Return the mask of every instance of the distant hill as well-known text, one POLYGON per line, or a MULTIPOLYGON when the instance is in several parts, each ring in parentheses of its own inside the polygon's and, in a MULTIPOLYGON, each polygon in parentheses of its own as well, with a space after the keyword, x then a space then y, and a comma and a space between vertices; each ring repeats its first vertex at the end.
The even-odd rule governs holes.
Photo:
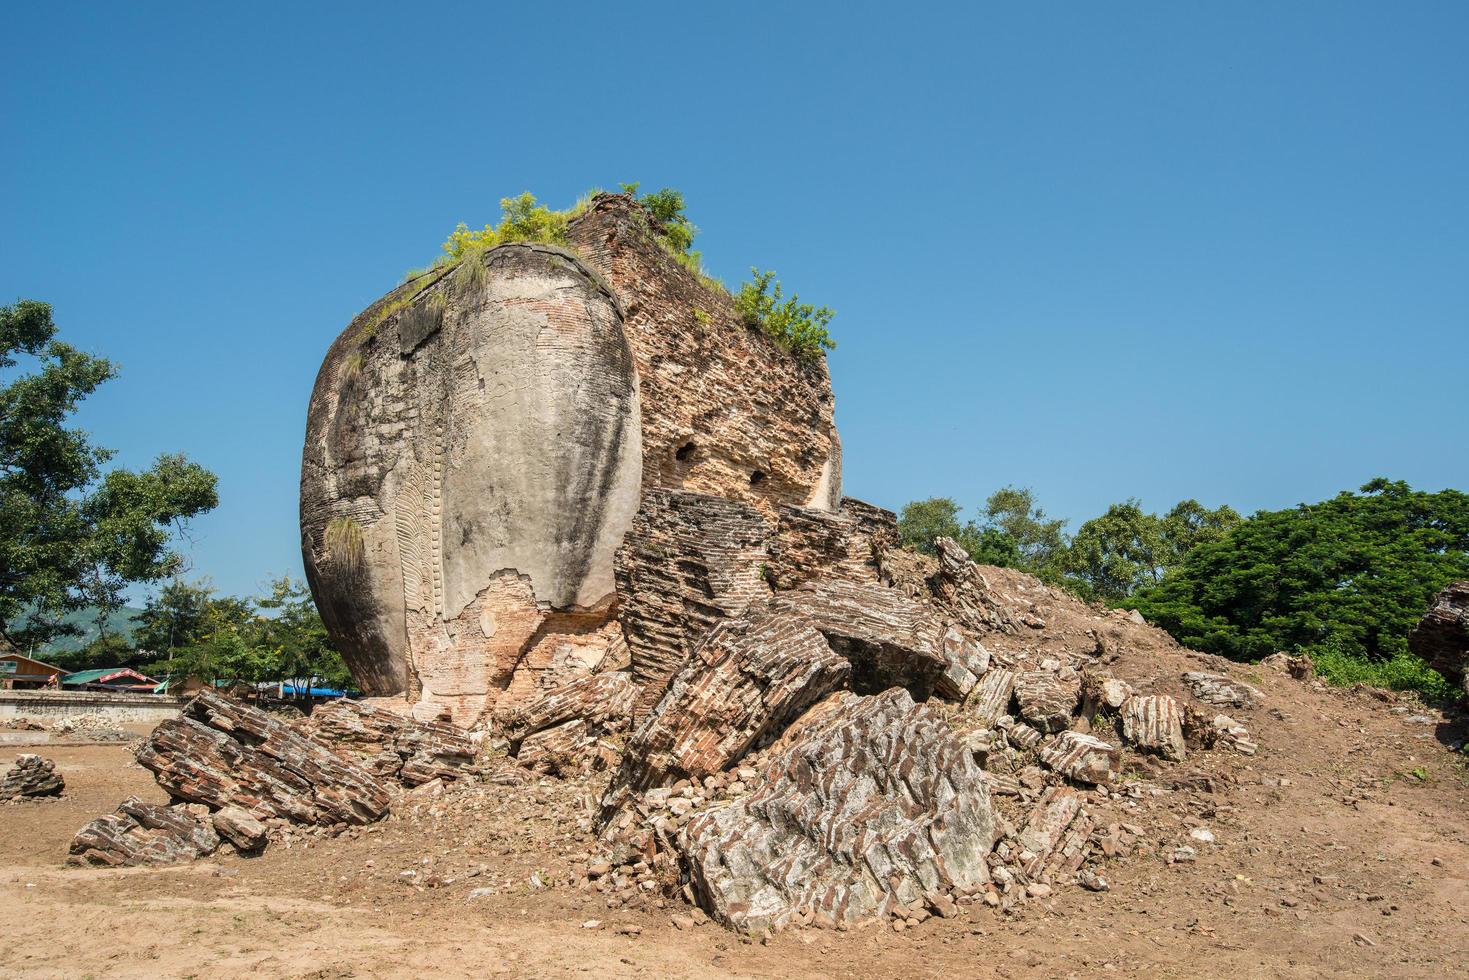
MULTIPOLYGON (((99 635, 96 608, 88 607, 63 616, 64 621, 77 627, 81 632, 76 635, 60 637, 38 648, 34 654, 42 659, 49 655, 72 653, 82 649, 97 639, 99 635)), ((137 619, 143 610, 132 607, 123 607, 107 616, 107 632, 111 635, 120 636, 131 642, 137 619)))

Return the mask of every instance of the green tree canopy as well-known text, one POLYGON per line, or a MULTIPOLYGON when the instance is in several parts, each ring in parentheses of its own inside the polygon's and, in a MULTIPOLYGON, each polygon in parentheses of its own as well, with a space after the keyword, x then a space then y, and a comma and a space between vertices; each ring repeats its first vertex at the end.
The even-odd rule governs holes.
POLYGON ((1280 650, 1298 650, 1326 658, 1341 657, 1367 662, 1387 662, 1408 657, 1407 636, 1438 590, 1452 580, 1469 578, 1469 496, 1451 489, 1435 493, 1414 492, 1407 484, 1378 478, 1363 486, 1359 493, 1344 492, 1324 502, 1273 512, 1262 512, 1189 552, 1178 569, 1133 598, 1139 611, 1188 646, 1242 660, 1257 659, 1280 650))
POLYGON ((117 372, 110 362, 79 351, 58 339, 49 304, 26 300, 0 308, 0 371, 15 369, 25 357, 36 369, 12 377, 0 387, 0 628, 21 644, 40 642, 68 631, 59 619, 67 612, 90 604, 105 611, 118 609, 126 583, 155 581, 178 571, 183 558, 169 546, 182 523, 218 505, 215 475, 180 456, 161 456, 151 469, 140 473, 119 469, 101 474, 112 452, 92 445, 87 433, 66 424, 81 402, 117 372))
POLYGON ((152 651, 152 659, 145 668, 155 676, 194 677, 207 681, 282 682, 312 679, 340 688, 351 687, 351 678, 343 660, 331 645, 306 585, 284 577, 272 582, 269 594, 251 600, 217 595, 209 583, 175 580, 148 601, 135 634, 135 643, 152 651))
POLYGON ((1226 505, 1211 511, 1193 499, 1182 501, 1163 516, 1143 511, 1139 501, 1134 499, 1110 506, 1104 514, 1082 524, 1065 549, 1064 562, 1067 584, 1086 596, 1113 603, 1121 602, 1139 589, 1158 585, 1167 573, 1181 564, 1185 556, 1201 543, 1217 539, 1241 521, 1239 515, 1226 505))
POLYGON ((971 521, 961 524, 957 518, 961 508, 950 498, 937 497, 911 502, 903 507, 898 522, 900 545, 928 554, 935 554, 934 541, 941 536, 951 538, 968 552, 976 563, 1012 567, 1018 566, 1021 560, 1019 549, 1009 536, 997 528, 980 526, 971 521))

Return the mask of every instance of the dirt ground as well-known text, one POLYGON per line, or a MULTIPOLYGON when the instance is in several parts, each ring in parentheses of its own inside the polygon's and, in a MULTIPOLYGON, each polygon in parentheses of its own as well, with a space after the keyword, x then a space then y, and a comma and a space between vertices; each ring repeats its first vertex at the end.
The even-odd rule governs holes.
MULTIPOLYGON (((336 838, 297 838, 252 859, 231 857, 168 869, 104 870, 62 864, 74 830, 131 794, 162 802, 164 795, 123 745, 45 746, 67 781, 63 798, 0 806, 0 975, 20 977, 350 977, 591 976, 924 977, 1469 976, 1469 772, 1459 751, 1463 722, 1365 692, 1329 691, 1266 669, 1238 671, 1267 694, 1259 709, 1237 712, 1261 745, 1255 757, 1215 751, 1131 775, 1142 795, 1092 800, 1099 827, 1120 819, 1145 829, 1137 850, 1099 866, 1112 890, 1097 894, 1069 884, 1004 916, 979 904, 899 933, 880 924, 848 932, 793 930, 754 942, 711 925, 677 927, 686 905, 652 896, 626 904, 584 877, 595 848, 589 807, 605 776, 570 780, 531 777, 507 765, 493 779, 434 795, 404 795, 383 823, 336 838), (1181 843, 1197 844, 1197 862, 1169 864, 1165 858, 1181 843), (1218 843, 1190 842, 1189 830, 1208 826, 1218 843)), ((1121 657, 1114 668, 1161 689, 1187 659, 1154 650, 1121 657)))

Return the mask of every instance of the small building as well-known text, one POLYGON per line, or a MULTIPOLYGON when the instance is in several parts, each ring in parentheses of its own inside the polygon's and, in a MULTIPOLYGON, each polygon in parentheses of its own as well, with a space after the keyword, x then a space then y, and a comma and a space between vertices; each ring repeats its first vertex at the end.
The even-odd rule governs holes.
POLYGON ((61 678, 61 687, 71 690, 116 691, 143 693, 154 693, 159 682, 129 668, 115 667, 81 671, 67 674, 61 678))
POLYGON ((58 679, 67 672, 64 669, 23 655, 11 649, 2 649, 0 653, 0 687, 7 689, 32 689, 58 686, 58 679))

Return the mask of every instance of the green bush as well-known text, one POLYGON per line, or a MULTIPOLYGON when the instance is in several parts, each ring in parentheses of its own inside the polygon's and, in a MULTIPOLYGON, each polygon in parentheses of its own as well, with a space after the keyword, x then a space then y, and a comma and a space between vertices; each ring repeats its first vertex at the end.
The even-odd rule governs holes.
POLYGON ((752 266, 752 281, 744 283, 735 297, 736 309, 747 326, 761 330, 802 361, 808 363, 818 359, 825 350, 835 349, 836 345, 827 328, 835 313, 830 307, 800 303, 797 293, 785 300, 781 283, 776 279, 773 271, 762 272, 752 266))
POLYGON ((1354 657, 1334 647, 1313 649, 1310 654, 1317 673, 1324 681, 1336 686, 1349 686, 1358 683, 1395 690, 1415 690, 1434 698, 1448 699, 1457 696, 1457 690, 1420 658, 1408 651, 1398 651, 1389 660, 1369 661, 1354 657))

